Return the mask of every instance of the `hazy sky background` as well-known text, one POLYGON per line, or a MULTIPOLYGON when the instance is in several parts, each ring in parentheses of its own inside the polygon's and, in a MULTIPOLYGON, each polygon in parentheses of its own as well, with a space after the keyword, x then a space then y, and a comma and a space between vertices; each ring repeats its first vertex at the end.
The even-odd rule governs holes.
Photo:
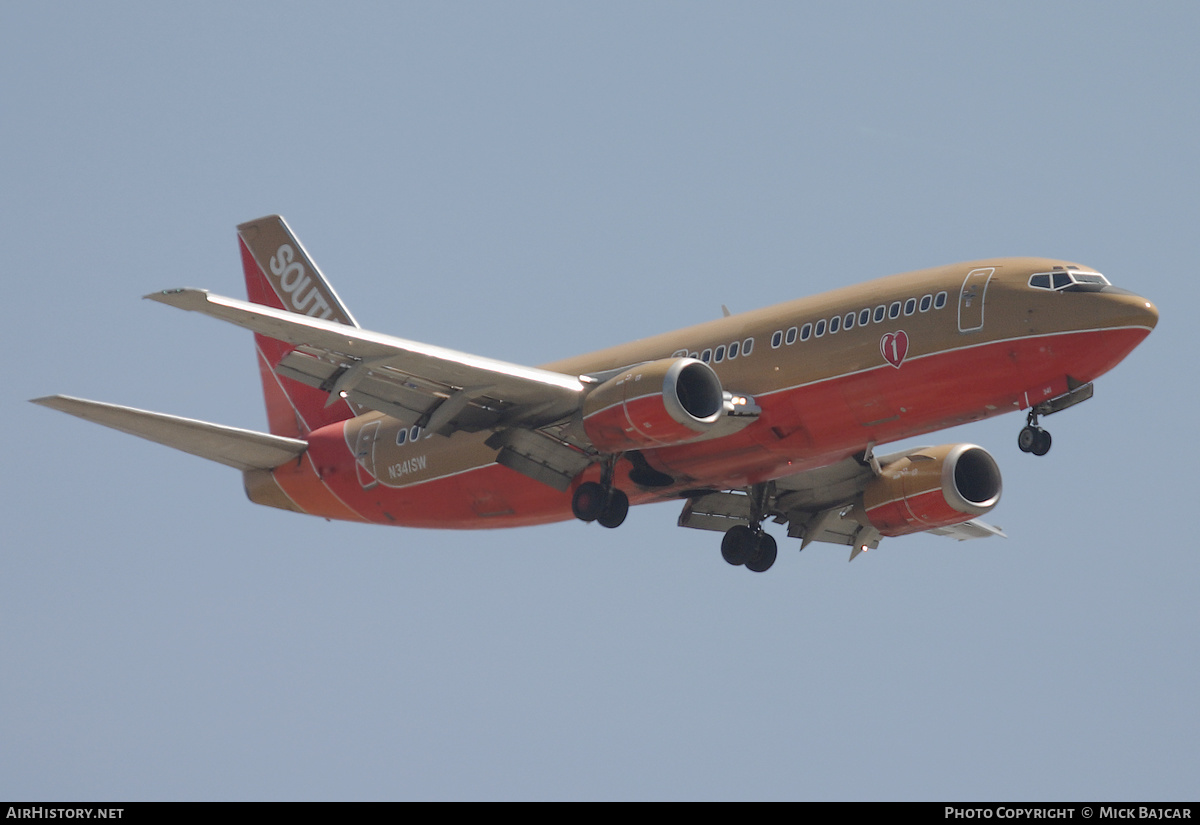
POLYGON ((0 577, 0 799, 426 799, 691 798, 1196 800, 1200 770, 1196 410, 1200 7, 1193 3, 344 3, 7 3, 0 4, 0 282, 13 317, 3 325, 6 449, 0 577), (577 523, 501 532, 440 532, 333 523, 250 505, 235 471, 28 404, 26 399, 60 392, 264 430, 265 422, 250 333, 139 299, 155 289, 186 285, 243 295, 234 225, 274 211, 284 215, 366 328, 531 365, 718 317, 896 272, 994 255, 1045 255, 1084 262, 1159 304, 1160 327, 1082 406, 1046 420, 1055 446, 1042 460, 1017 451, 1017 414, 932 436, 926 442, 974 441, 994 452, 1004 473, 1004 499, 991 517, 1011 538, 960 544, 931 536, 894 539, 847 565, 847 551, 780 538, 780 561, 762 576, 723 563, 717 534, 676 528, 678 505, 637 507, 618 531, 577 523))

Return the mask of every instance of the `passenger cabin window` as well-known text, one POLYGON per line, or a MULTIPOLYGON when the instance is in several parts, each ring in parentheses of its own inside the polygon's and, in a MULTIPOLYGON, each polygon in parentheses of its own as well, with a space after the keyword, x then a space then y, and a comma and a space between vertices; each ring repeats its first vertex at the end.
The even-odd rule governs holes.
POLYGON ((947 300, 947 293, 943 291, 937 294, 934 300, 934 305, 936 309, 941 309, 945 307, 947 300))
POLYGON ((739 350, 739 342, 735 341, 728 345, 728 359, 732 360, 738 356, 739 350))
POLYGON ((843 327, 845 330, 849 330, 853 328, 855 323, 855 313, 851 312, 846 314, 843 323, 843 327))
POLYGON ((811 337, 813 324, 807 322, 803 327, 801 332, 800 337, 802 341, 807 341, 811 337))
POLYGON ((782 331, 776 331, 772 334, 771 343, 771 348, 778 348, 782 345, 783 335, 782 331))
POLYGON ((928 295, 923 296, 920 302, 920 312, 925 313, 931 308, 933 301, 933 295, 928 295))
POLYGON ((794 344, 796 340, 798 331, 796 327, 792 327, 787 330, 786 335, 786 343, 789 345, 794 344))
POLYGON ((829 320, 829 331, 831 335, 839 331, 840 325, 840 316, 835 316, 829 320))
POLYGON ((703 350, 700 357, 700 360, 705 363, 709 363, 711 360, 713 352, 711 348, 706 348, 708 349, 703 350))
POLYGON ((869 308, 861 310, 859 314, 858 323, 859 326, 866 326, 870 320, 871 312, 869 308))
POLYGON ((723 361, 725 357, 725 353, 726 349, 724 345, 721 345, 716 348, 714 356, 714 363, 719 363, 723 361))
POLYGON ((916 307, 916 298, 908 298, 904 305, 904 315, 907 316, 914 314, 916 307))
POLYGON ((743 357, 749 356, 753 350, 754 342, 753 337, 745 339, 742 345, 742 353, 743 357))
POLYGON ((823 319, 816 323, 815 330, 815 336, 818 338, 823 336, 825 332, 826 325, 826 321, 823 319))
POLYGON ((881 322, 884 318, 886 313, 886 307, 883 305, 879 305, 881 306, 876 307, 874 311, 873 321, 877 323, 881 322))
POLYGON ((899 317, 901 309, 901 302, 897 301, 892 304, 889 309, 888 314, 889 319, 894 319, 899 317))

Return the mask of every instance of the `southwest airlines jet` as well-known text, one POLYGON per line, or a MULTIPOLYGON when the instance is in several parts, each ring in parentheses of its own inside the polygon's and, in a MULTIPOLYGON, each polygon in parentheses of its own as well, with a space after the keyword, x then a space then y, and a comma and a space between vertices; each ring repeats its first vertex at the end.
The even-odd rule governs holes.
POLYGON ((332 519, 432 528, 517 527, 574 518, 615 529, 633 503, 681 502, 680 526, 722 532, 721 554, 728 563, 762 573, 777 559, 777 541, 761 527, 769 518, 803 543, 827 542, 850 547, 850 559, 887 537, 926 531, 963 540, 1004 534, 980 520, 1001 498, 1001 477, 995 458, 975 444, 952 444, 877 455, 874 447, 1014 410, 1027 412, 1018 447, 1040 457, 1052 442, 1038 420, 1091 398, 1094 382, 1131 352, 1157 324, 1155 305, 1080 264, 1041 258, 1003 258, 969 262, 888 277, 536 367, 523 366, 362 330, 280 216, 270 216, 238 226, 248 301, 191 289, 168 289, 146 298, 244 327, 254 333, 270 430, 269 434, 67 396, 39 398, 34 402, 237 468, 252 502, 332 519))

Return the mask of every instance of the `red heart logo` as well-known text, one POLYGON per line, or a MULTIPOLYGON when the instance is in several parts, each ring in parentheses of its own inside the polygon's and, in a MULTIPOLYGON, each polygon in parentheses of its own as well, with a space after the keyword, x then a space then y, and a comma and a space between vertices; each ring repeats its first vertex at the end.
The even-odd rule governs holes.
POLYGON ((884 359, 894 367, 899 368, 906 357, 909 343, 908 336, 901 330, 883 335, 880 341, 880 350, 884 359))

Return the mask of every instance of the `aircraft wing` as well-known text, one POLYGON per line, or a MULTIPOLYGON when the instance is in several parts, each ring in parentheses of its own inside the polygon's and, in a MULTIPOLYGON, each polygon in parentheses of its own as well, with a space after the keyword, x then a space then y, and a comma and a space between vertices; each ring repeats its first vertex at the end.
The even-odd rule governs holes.
POLYGON ((456 430, 478 431, 501 426, 541 427, 554 423, 578 409, 586 387, 579 377, 514 364, 408 340, 193 289, 174 289, 151 294, 144 297, 178 308, 205 314, 295 346, 280 362, 276 372, 330 393, 330 404, 340 397, 446 436, 456 430))
MULTIPOLYGON (((868 454, 848 458, 829 466, 782 478, 765 487, 760 513, 780 524, 788 524, 788 536, 802 539, 801 550, 813 541, 851 547, 851 561, 864 549, 877 548, 881 534, 866 521, 857 505, 866 486, 876 475, 878 467, 887 465, 921 449, 915 448, 884 456, 872 457, 868 454)), ((754 490, 741 490, 704 492, 688 499, 678 521, 679 526, 724 532, 736 524, 751 524, 754 490)), ((1007 537, 1000 529, 976 518, 960 524, 927 530, 932 534, 964 540, 994 536, 1007 537)))

